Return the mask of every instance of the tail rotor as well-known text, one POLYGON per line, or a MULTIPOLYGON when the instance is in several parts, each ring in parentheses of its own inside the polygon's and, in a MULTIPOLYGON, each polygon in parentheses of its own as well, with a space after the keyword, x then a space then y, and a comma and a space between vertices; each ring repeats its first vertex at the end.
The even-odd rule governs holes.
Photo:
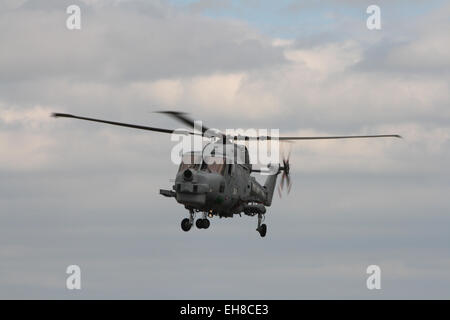
POLYGON ((292 181, 290 177, 290 162, 289 162, 291 151, 289 147, 289 151, 287 156, 286 158, 283 151, 282 155, 283 159, 282 160, 283 165, 279 167, 279 172, 282 172, 282 175, 280 183, 278 187, 278 192, 281 199, 282 196, 282 191, 284 187, 284 186, 286 182, 287 193, 288 195, 290 191, 292 186, 292 181))

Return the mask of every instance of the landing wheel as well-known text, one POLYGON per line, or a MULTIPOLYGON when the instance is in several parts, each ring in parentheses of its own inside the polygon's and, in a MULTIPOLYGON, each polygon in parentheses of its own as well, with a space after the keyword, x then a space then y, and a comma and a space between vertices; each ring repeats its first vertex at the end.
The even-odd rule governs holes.
POLYGON ((267 231, 267 227, 266 224, 262 224, 258 230, 259 233, 261 237, 265 237, 267 231))
POLYGON ((204 229, 208 229, 210 225, 210 221, 207 219, 203 219, 203 227, 204 229))
POLYGON ((182 220, 181 225, 182 230, 186 232, 190 230, 192 225, 190 222, 191 221, 187 218, 186 218, 182 220))

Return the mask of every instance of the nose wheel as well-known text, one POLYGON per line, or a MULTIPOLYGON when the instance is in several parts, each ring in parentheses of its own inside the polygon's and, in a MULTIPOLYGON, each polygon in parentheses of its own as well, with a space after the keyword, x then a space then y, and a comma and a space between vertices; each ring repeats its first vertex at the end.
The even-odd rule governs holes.
POLYGON ((204 218, 202 219, 197 219, 196 224, 197 228, 200 229, 208 229, 210 225, 210 221, 208 219, 204 218))
POLYGON ((186 218, 182 220, 181 225, 182 230, 186 232, 190 230, 192 226, 192 225, 189 218, 186 218))
POLYGON ((195 214, 193 210, 189 210, 189 218, 186 218, 182 220, 181 225, 182 230, 186 232, 190 230, 193 224, 194 220, 194 218, 195 214))
MULTIPOLYGON (((194 224, 195 214, 193 210, 190 210, 190 214, 189 218, 186 218, 181 221, 181 226, 182 230, 186 232, 190 230, 194 224)), ((204 214, 202 218, 197 219, 195 222, 197 228, 200 229, 208 229, 210 225, 210 221, 206 218, 206 214, 204 214)))

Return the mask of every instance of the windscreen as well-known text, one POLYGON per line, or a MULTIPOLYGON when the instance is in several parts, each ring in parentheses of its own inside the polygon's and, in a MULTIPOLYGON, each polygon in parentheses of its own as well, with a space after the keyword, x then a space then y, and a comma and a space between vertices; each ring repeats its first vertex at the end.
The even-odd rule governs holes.
POLYGON ((211 173, 217 173, 223 175, 225 170, 225 162, 224 158, 220 157, 206 157, 204 162, 202 163, 201 170, 207 171, 211 173))
POLYGON ((181 163, 180 162, 179 172, 188 169, 192 169, 197 170, 202 162, 202 158, 201 155, 192 153, 188 153, 183 155, 181 163))

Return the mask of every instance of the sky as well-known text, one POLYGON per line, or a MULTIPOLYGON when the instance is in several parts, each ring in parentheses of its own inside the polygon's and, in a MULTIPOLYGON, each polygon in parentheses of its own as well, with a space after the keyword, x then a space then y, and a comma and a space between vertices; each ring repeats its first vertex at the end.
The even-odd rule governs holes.
POLYGON ((358 1, 348 0, 312 1, 200 0, 196 1, 76 0, 0 0, 0 298, 5 299, 118 299, 448 299, 450 292, 450 166, 450 38, 450 6, 447 1, 358 1), (173 143, 168 135, 49 117, 51 112, 63 112, 159 127, 180 128, 180 124, 154 111, 164 109, 187 112, 213 129, 242 128, 279 129, 281 135, 401 134, 403 139, 336 141, 303 141, 292 144, 291 166, 292 188, 290 195, 276 196, 266 215, 267 235, 263 240, 256 231, 256 217, 212 218, 209 230, 182 231, 179 224, 188 212, 173 200, 159 195, 159 188, 170 189, 178 167, 169 160, 173 143), (66 267, 75 264, 81 267, 82 290, 66 289, 66 267), (81 30, 66 29, 66 7, 74 3, 81 8, 81 30), (381 30, 368 30, 366 8, 373 3, 381 8, 381 30), (381 290, 367 290, 367 266, 378 265, 381 269, 381 290))

